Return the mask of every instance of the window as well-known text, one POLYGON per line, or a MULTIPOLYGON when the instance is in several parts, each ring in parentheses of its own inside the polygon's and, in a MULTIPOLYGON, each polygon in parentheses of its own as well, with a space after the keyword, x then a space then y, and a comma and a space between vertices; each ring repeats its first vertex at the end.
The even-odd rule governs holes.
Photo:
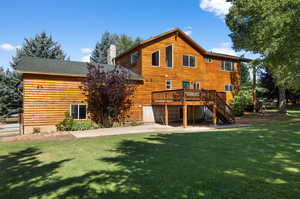
POLYGON ((225 92, 232 92, 233 90, 233 85, 231 84, 226 84, 225 87, 225 92))
POLYGON ((190 89, 190 82, 188 81, 182 81, 182 88, 185 89, 190 89))
POLYGON ((88 118, 86 118, 87 114, 87 106, 84 104, 72 104, 71 107, 71 113, 70 113, 72 118, 75 119, 80 120, 84 120, 88 118))
POLYGON ((167 47, 166 48, 166 61, 165 59, 166 63, 166 67, 168 67, 172 68, 173 66, 173 46, 171 45, 167 47))
POLYGON ((136 52, 132 54, 131 57, 131 64, 133 64, 137 63, 137 62, 139 58, 139 54, 140 53, 136 52))
POLYGON ((206 57, 205 59, 206 63, 212 63, 213 61, 214 60, 210 57, 206 57))
POLYGON ((190 67, 195 67, 196 65, 196 60, 195 56, 183 55, 183 66, 190 67))
POLYGON ((171 80, 166 80, 166 90, 171 90, 172 88, 172 84, 171 80))
POLYGON ((153 53, 152 54, 152 65, 155 66, 159 66, 160 64, 159 65, 160 59, 160 53, 161 52, 157 51, 153 53))
POLYGON ((222 61, 221 64, 221 69, 224 71, 232 71, 230 72, 234 71, 234 62, 230 61, 222 61))
POLYGON ((200 89, 200 83, 198 82, 193 82, 193 88, 196 89, 200 89))

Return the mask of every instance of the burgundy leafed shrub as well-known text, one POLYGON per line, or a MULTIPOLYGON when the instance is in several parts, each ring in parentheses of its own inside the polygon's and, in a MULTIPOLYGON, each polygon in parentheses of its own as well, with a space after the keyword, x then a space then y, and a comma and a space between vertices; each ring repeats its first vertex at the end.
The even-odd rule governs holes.
POLYGON ((111 127, 115 124, 122 124, 128 116, 127 113, 133 103, 131 97, 135 90, 135 86, 129 78, 129 73, 123 69, 122 71, 119 67, 111 71, 105 72, 103 66, 98 64, 87 64, 88 70, 87 78, 83 79, 84 91, 86 92, 88 100, 88 109, 94 122, 104 127, 111 127))

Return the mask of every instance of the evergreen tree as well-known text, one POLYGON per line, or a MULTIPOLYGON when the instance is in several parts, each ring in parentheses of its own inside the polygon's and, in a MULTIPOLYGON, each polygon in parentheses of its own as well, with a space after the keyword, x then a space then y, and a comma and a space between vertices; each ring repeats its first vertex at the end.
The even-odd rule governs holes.
POLYGON ((21 87, 20 74, 14 71, 4 70, 4 68, 0 67, 0 116, 7 116, 13 114, 19 113, 21 108, 21 87))
POLYGON ((96 43, 95 49, 94 49, 90 58, 90 62, 93 63, 103 64, 107 64, 107 51, 109 48, 111 44, 115 44, 117 48, 117 55, 118 55, 126 51, 138 43, 139 43, 143 40, 139 37, 133 40, 130 36, 129 36, 125 34, 118 35, 116 34, 112 34, 108 32, 104 32, 101 38, 101 41, 96 43))
POLYGON ((241 87, 244 88, 249 88, 251 85, 250 75, 249 68, 247 64, 242 62, 241 65, 241 87))
POLYGON ((53 41, 52 36, 44 32, 43 32, 39 34, 38 34, 33 38, 25 38, 25 42, 21 48, 16 50, 16 54, 12 59, 11 65, 13 68, 15 67, 22 56, 27 56, 43 58, 61 59, 62 60, 66 59, 66 56, 64 52, 61 48, 60 44, 56 43, 58 42, 53 41))
POLYGON ((101 64, 107 64, 107 51, 111 44, 115 44, 115 35, 112 35, 108 32, 104 32, 102 36, 101 41, 96 43, 95 49, 94 49, 90 58, 90 62, 96 64, 94 63, 101 64))

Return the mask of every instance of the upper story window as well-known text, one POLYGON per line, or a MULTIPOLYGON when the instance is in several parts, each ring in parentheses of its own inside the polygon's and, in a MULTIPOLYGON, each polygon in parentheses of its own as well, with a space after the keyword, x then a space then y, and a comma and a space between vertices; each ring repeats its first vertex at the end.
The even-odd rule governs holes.
POLYGON ((205 60, 206 63, 212 63, 213 61, 214 60, 210 57, 206 57, 205 60))
POLYGON ((171 90, 172 88, 172 81, 170 80, 166 80, 166 90, 171 90))
POLYGON ((166 50, 166 57, 165 61, 166 67, 172 68, 173 66, 173 46, 171 45, 169 46, 167 46, 165 50, 166 50))
POLYGON ((194 56, 187 55, 183 55, 183 66, 188 67, 195 67, 196 65, 196 57, 194 56))
POLYGON ((230 71, 230 72, 234 71, 234 62, 230 61, 221 61, 221 70, 226 71, 230 71))
POLYGON ((225 87, 225 92, 232 92, 233 90, 233 85, 231 84, 226 84, 225 87))
POLYGON ((182 88, 185 89, 190 89, 190 82, 188 81, 182 81, 182 88))
POLYGON ((71 103, 70 114, 73 119, 80 120, 86 120, 87 118, 87 105, 85 104, 72 104, 71 103))
POLYGON ((137 63, 137 62, 139 58, 139 54, 140 53, 136 52, 132 54, 131 57, 131 64, 133 64, 137 63))
POLYGON ((193 88, 196 89, 200 89, 200 83, 198 82, 193 82, 193 88))
POLYGON ((160 66, 160 63, 159 65, 160 61, 160 53, 161 52, 157 51, 153 53, 152 54, 152 66, 160 66))

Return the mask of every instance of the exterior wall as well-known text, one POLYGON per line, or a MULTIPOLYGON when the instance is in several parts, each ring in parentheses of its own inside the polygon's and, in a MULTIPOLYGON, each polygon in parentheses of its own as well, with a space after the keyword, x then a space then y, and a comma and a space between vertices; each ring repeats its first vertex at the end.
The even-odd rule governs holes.
POLYGON ((86 104, 86 99, 83 92, 80 88, 81 84, 81 78, 73 77, 52 76, 46 75, 37 75, 23 74, 23 117, 24 133, 29 133, 33 132, 33 128, 36 127, 45 126, 44 128, 40 128, 41 132, 50 132, 55 130, 54 128, 56 124, 57 124, 63 120, 67 111, 70 111, 70 104, 86 104))
MULTIPOLYGON (((240 80, 240 63, 236 62, 234 72, 221 71, 221 61, 223 60, 215 56, 212 63, 206 63, 204 56, 183 39, 175 34, 170 34, 172 35, 162 37, 157 41, 152 41, 138 50, 140 53, 140 57, 138 63, 132 66, 125 63, 130 63, 130 56, 135 50, 117 59, 117 62, 132 70, 141 74, 144 78, 144 84, 138 87, 135 96, 135 103, 140 105, 147 106, 151 105, 151 95, 153 91, 159 91, 166 90, 165 84, 166 80, 172 80, 172 89, 182 89, 182 81, 190 81, 192 86, 192 82, 199 82, 202 89, 215 90, 219 92, 225 92, 225 84, 233 84, 236 92, 239 88, 240 80), (173 45, 173 67, 169 68, 165 66, 165 48, 170 45, 173 45), (196 67, 194 68, 183 66, 183 55, 192 55, 196 57, 196 67), (160 67, 152 66, 152 61, 151 54, 158 50, 160 51, 160 67)), ((226 96, 228 104, 231 100, 233 98, 234 92, 227 92, 226 96)), ((139 115, 142 115, 142 107, 137 108, 139 115)))

